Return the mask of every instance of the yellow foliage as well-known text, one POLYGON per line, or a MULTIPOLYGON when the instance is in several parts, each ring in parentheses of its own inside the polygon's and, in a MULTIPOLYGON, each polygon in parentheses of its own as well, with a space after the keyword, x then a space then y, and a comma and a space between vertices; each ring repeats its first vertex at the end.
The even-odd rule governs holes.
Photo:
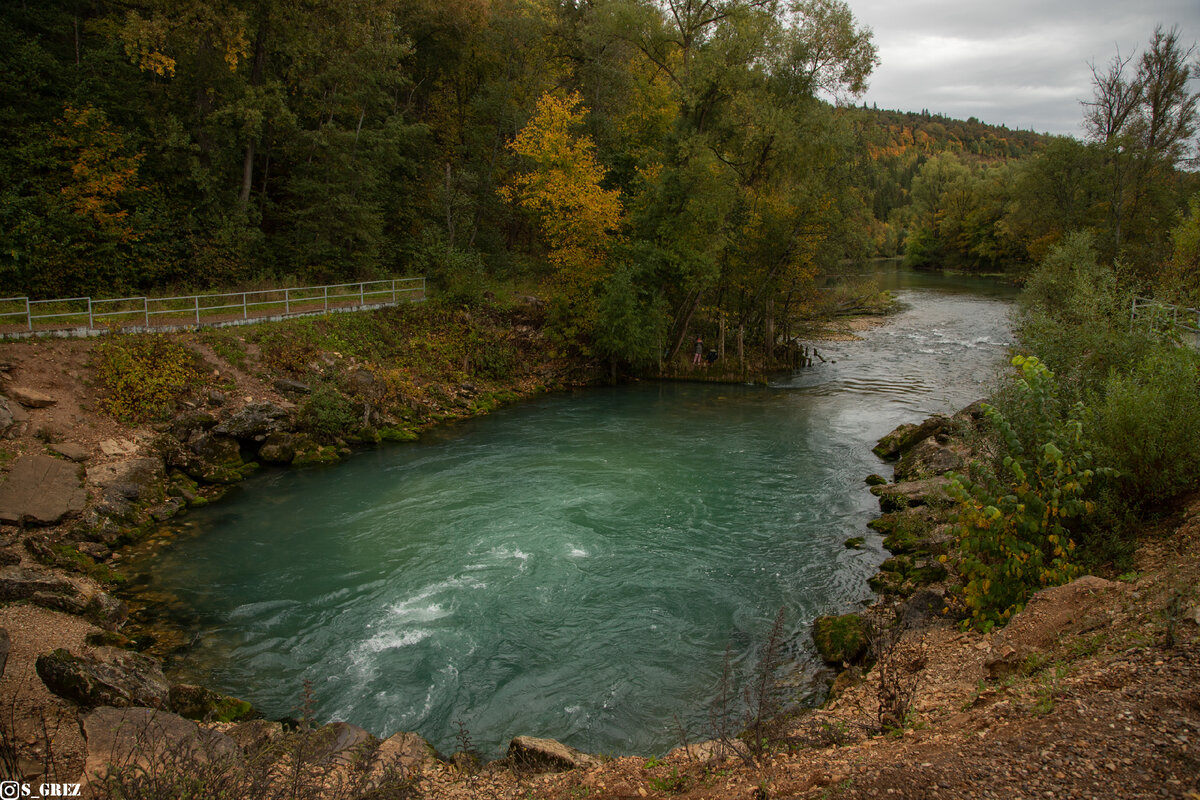
POLYGON ((533 117, 509 146, 513 151, 533 164, 532 171, 517 174, 500 191, 501 196, 536 215, 550 249, 548 257, 563 288, 573 300, 592 290, 607 274, 607 256, 622 217, 621 192, 602 188, 605 171, 595 158, 595 145, 588 135, 574 132, 581 126, 587 111, 578 92, 562 98, 547 92, 539 101, 533 117))

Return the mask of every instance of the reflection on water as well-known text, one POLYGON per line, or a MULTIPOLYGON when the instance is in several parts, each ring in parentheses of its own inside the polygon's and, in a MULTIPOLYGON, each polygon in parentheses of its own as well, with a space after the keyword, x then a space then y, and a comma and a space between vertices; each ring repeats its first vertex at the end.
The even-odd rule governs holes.
POLYGON ((179 678, 204 681, 250 700, 270 715, 294 714, 303 681, 312 680, 320 719, 349 719, 381 735, 416 729, 442 749, 453 750, 456 720, 490 753, 518 733, 553 737, 586 750, 613 753, 662 751, 673 744, 673 714, 700 732, 728 644, 738 665, 747 665, 779 606, 787 606, 799 657, 807 657, 806 629, 813 616, 854 606, 870 597, 864 582, 884 556, 878 540, 863 527, 877 509, 861 478, 887 468, 870 454, 870 445, 899 422, 959 407, 980 397, 1008 339, 1005 294, 923 277, 893 275, 908 309, 859 341, 821 345, 828 362, 763 387, 649 384, 551 397, 431 433, 419 442, 362 453, 331 470, 268 471, 218 505, 188 517, 193 531, 154 558, 151 585, 179 594, 194 612, 198 644, 174 665, 179 678), (847 551, 843 539, 868 534, 868 548, 847 551))

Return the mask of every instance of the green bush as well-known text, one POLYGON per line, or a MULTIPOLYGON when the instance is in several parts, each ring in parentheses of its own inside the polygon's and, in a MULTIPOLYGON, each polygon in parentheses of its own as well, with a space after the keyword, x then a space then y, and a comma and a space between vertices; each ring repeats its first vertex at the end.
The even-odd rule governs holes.
POLYGON ((201 382, 201 375, 196 365, 196 355, 189 348, 162 335, 156 334, 107 339, 96 346, 94 361, 98 382, 104 394, 101 404, 106 411, 118 419, 135 422, 163 419, 171 415, 180 395, 201 382))
POLYGON ((359 420, 354 406, 349 399, 330 387, 320 387, 309 396, 297 414, 297 427, 324 441, 330 441, 345 435, 358 424, 359 420))
POLYGON ((953 474, 950 494, 958 503, 955 526, 961 554, 959 570, 965 580, 964 601, 971 614, 970 623, 983 631, 1008 621, 1037 589, 1066 582, 1080 574, 1074 558, 1075 544, 1068 526, 1095 511, 1087 492, 1097 473, 1110 474, 1111 470, 1091 470, 1092 458, 1083 435, 1082 404, 1071 406, 1065 413, 1053 374, 1037 359, 1018 356, 1012 362, 1022 370, 1014 397, 1023 428, 1019 429, 994 405, 984 408, 999 437, 1004 456, 997 470, 982 469, 975 480, 953 474))
POLYGON ((1166 500, 1195 485, 1200 476, 1200 393, 1196 387, 1200 375, 1200 357, 1189 349, 1164 346, 1155 349, 1127 373, 1111 373, 1104 385, 1103 395, 1089 407, 1088 425, 1098 458, 1121 473, 1122 494, 1135 506, 1144 506, 1166 500))

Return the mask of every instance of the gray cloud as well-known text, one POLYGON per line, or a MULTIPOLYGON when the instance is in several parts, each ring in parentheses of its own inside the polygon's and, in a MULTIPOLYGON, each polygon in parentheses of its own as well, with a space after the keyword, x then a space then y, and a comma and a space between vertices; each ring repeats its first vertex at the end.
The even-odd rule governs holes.
POLYGON ((1119 50, 1122 56, 1141 51, 1157 24, 1178 25, 1182 40, 1189 45, 1200 36, 1200 0, 1040 0, 1012 0, 1005 4, 975 0, 847 0, 858 22, 873 29, 882 62, 875 72, 864 100, 884 108, 917 111, 924 109, 958 118, 977 117, 987 122, 1038 131, 1082 136, 1080 101, 1091 98, 1091 62, 1103 67, 1119 50))

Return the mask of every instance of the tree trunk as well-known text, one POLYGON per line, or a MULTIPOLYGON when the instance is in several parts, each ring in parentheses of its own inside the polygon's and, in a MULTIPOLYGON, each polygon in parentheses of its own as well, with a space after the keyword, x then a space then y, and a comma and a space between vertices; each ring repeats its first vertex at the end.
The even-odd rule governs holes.
POLYGON ((243 165, 243 173, 242 186, 239 195, 239 201, 242 206, 247 205, 250 196, 253 178, 254 146, 253 138, 247 142, 245 150, 243 165))
POLYGON ((700 303, 701 298, 703 294, 703 290, 697 290, 684 318, 679 326, 672 346, 666 361, 670 362, 675 358, 683 342, 687 335, 689 325, 694 314, 700 303))

